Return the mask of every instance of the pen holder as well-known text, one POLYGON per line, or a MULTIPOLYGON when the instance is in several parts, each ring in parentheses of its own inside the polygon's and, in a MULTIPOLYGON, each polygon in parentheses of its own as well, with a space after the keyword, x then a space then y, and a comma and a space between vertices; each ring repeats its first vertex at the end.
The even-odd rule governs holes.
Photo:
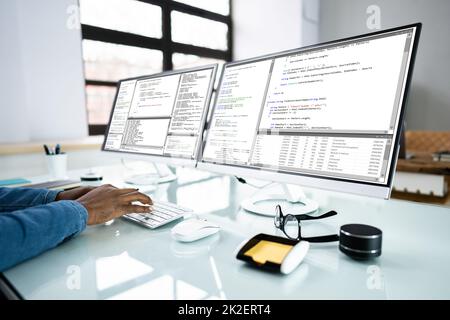
POLYGON ((49 175, 54 179, 66 179, 67 177, 67 154, 64 153, 62 154, 46 155, 46 158, 48 170, 49 175))

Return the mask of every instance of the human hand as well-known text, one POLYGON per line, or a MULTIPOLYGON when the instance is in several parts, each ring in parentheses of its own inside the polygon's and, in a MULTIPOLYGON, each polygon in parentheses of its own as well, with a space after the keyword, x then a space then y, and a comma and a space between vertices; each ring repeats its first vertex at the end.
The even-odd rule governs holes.
POLYGON ((57 201, 62 200, 75 200, 96 188, 97 187, 78 187, 73 189, 72 189, 58 193, 55 200, 57 201))
POLYGON ((138 189, 131 188, 123 189, 119 189, 111 185, 103 185, 92 190, 76 200, 86 208, 88 212, 88 219, 87 224, 90 225, 103 223, 128 213, 150 213, 151 211, 150 206, 134 205, 131 202, 138 201, 143 204, 152 205, 153 203, 150 197, 142 193, 138 192, 138 189))

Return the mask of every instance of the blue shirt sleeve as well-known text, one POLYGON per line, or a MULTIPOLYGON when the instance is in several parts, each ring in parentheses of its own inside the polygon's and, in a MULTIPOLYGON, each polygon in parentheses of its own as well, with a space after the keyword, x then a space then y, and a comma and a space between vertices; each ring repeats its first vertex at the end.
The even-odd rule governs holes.
POLYGON ((30 207, 49 203, 54 201, 58 193, 63 190, 32 189, 34 188, 0 188, 0 212, 7 212, 24 209, 30 207))
MULTIPOLYGON (((35 206, 30 208, 3 213, 0 213, 0 272, 21 262, 37 255, 56 246, 62 242, 76 235, 85 229, 88 216, 88 212, 82 205, 75 201, 64 200, 35 206)), ((42 201, 43 204, 50 199, 57 196, 53 193, 43 192, 34 194, 35 198, 23 198, 25 202, 16 202, 17 205, 42 201)))

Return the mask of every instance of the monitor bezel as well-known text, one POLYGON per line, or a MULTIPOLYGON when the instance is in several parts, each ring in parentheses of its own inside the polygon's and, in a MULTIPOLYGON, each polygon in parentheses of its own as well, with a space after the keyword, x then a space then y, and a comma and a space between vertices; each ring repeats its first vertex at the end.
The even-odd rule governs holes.
POLYGON ((202 148, 204 140, 204 134, 207 118, 210 110, 212 94, 213 92, 217 74, 218 64, 207 64, 209 65, 180 69, 160 72, 155 74, 127 78, 119 80, 116 87, 116 91, 109 119, 102 146, 101 151, 117 157, 138 160, 142 160, 176 166, 195 167, 199 158, 202 148), (212 75, 209 84, 205 109, 201 123, 200 134, 200 141, 197 145, 194 159, 182 158, 182 157, 158 155, 127 151, 111 150, 105 149, 106 144, 112 119, 115 109, 120 86, 122 82, 133 80, 143 80, 178 74, 212 69, 212 75))
POLYGON ((255 62, 318 48, 331 45, 342 42, 355 40, 408 29, 415 28, 413 45, 411 49, 411 53, 403 95, 400 105, 400 111, 393 149, 393 153, 390 165, 387 182, 383 184, 351 180, 342 178, 322 176, 297 172, 295 173, 280 172, 272 171, 257 167, 247 167, 240 165, 217 163, 203 160, 203 153, 208 137, 211 124, 218 98, 216 93, 209 120, 204 142, 202 145, 202 153, 197 164, 197 168, 219 173, 233 175, 240 175, 259 179, 299 185, 369 196, 379 198, 389 199, 392 187, 399 150, 400 135, 404 121, 406 107, 415 61, 417 49, 421 31, 422 23, 415 23, 397 27, 335 40, 265 55, 257 57, 227 63, 223 66, 217 90, 220 90, 226 68, 231 66, 255 62))

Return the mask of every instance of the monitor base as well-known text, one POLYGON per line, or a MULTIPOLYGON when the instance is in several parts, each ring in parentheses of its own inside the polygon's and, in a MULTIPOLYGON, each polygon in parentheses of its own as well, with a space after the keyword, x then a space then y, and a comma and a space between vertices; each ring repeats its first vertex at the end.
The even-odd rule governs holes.
POLYGON ((268 210, 267 206, 262 206, 261 203, 267 201, 279 203, 284 201, 290 204, 301 204, 295 207, 295 214, 307 214, 318 210, 319 206, 315 200, 309 199, 307 197, 300 186, 280 183, 283 189, 283 193, 274 193, 256 194, 255 196, 245 199, 241 204, 241 206, 244 210, 261 215, 273 217, 275 214, 275 206, 273 206, 273 210, 268 210))
POLYGON ((159 164, 153 164, 156 172, 152 173, 147 173, 132 175, 125 178, 125 182, 130 184, 139 185, 149 185, 167 183, 173 181, 177 179, 177 177, 167 165, 159 164))

